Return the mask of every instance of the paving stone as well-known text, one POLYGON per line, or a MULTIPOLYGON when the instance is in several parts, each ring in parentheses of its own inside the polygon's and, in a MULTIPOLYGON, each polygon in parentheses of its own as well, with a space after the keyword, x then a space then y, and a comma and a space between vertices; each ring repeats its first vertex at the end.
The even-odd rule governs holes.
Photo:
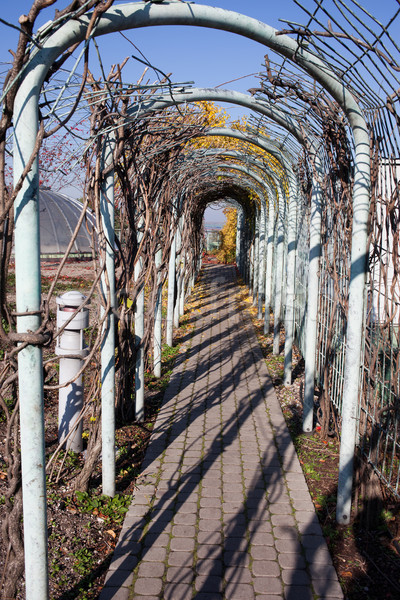
POLYGON ((216 519, 200 519, 198 523, 199 532, 200 531, 206 531, 211 532, 215 531, 220 530, 221 526, 221 521, 216 519))
POLYGON ((223 587, 222 578, 215 575, 198 575, 195 579, 195 588, 197 592, 221 592, 223 587))
POLYGON ((191 567, 193 562, 193 552, 175 551, 171 551, 168 556, 168 564, 171 566, 176 566, 191 567))
POLYGON ((304 547, 308 549, 313 549, 326 548, 326 542, 324 537, 319 535, 303 535, 301 538, 301 542, 304 547))
POLYGON ((216 545, 221 544, 222 540, 222 536, 221 531, 214 531, 210 532, 206 531, 199 531, 197 535, 197 540, 198 544, 205 545, 216 545))
POLYGON ((272 535, 272 534, 264 532, 255 532, 250 535, 250 544, 253 546, 273 546, 274 544, 274 539, 272 535))
POLYGON ((120 569, 111 571, 108 571, 105 580, 105 586, 113 588, 128 588, 131 586, 133 579, 133 572, 120 569))
POLYGON ((102 591, 99 597, 99 600, 128 600, 131 591, 127 588, 105 587, 102 591))
POLYGON ((306 565, 305 560, 303 556, 298 554, 280 553, 278 556, 278 561, 282 569, 304 569, 306 565))
POLYGON ((138 562, 138 557, 135 555, 127 554, 114 554, 109 568, 111 572, 119 569, 127 571, 132 571, 137 566, 138 562))
POLYGON ((222 469, 224 474, 236 474, 240 473, 241 469, 240 467, 242 463, 241 463, 239 459, 237 463, 225 463, 225 460, 222 469))
POLYGON ((271 523, 275 526, 290 526, 294 527, 295 525, 295 520, 293 516, 291 515, 275 514, 271 515, 271 523))
POLYGON ((264 561, 264 560, 269 561, 275 560, 277 556, 277 552, 273 546, 252 546, 250 552, 252 557, 255 561, 259 560, 264 561))
POLYGON ((333 580, 329 579, 322 579, 314 580, 313 578, 313 585, 315 592, 319 595, 324 598, 343 598, 343 593, 340 585, 337 579, 333 580))
POLYGON ((223 507, 225 503, 239 503, 245 506, 245 499, 242 488, 241 487, 234 491, 230 491, 229 493, 225 493, 223 498, 222 507, 223 507))
MULTIPOLYGON (((300 534, 303 535, 311 535, 322 536, 323 534, 321 527, 319 523, 312 523, 298 522, 297 525, 300 534)), ((296 520, 297 518, 297 512, 296 514, 296 520)))
POLYGON ((278 577, 280 574, 280 570, 278 562, 271 560, 253 560, 252 567, 252 572, 255 577, 261 576, 268 577, 278 577))
POLYGON ((257 594, 256 599, 257 600, 284 600, 284 596, 282 595, 263 594, 257 594))
POLYGON ((147 533, 150 534, 155 534, 170 533, 170 532, 172 528, 172 522, 170 521, 165 521, 161 519, 157 519, 155 520, 149 521, 149 525, 147 533))
POLYGON ((225 468, 229 465, 232 465, 236 470, 240 470, 242 464, 242 460, 239 452, 236 454, 232 453, 231 448, 230 448, 228 452, 223 454, 223 470, 227 472, 225 468))
POLYGON ((195 546, 195 542, 193 538, 175 537, 177 538, 172 538, 170 542, 170 549, 174 551, 193 551, 195 546))
POLYGON ((325 546, 315 549, 306 549, 305 553, 306 555, 306 559, 309 563, 314 564, 331 564, 331 556, 325 543, 325 546))
POLYGON ((202 519, 220 519, 222 515, 220 507, 208 507, 204 508, 200 508, 199 513, 199 518, 202 519))
POLYGON ((199 544, 196 549, 196 552, 198 559, 205 559, 212 558, 214 559, 222 557, 222 546, 218 545, 203 544, 199 544))
POLYGON ((177 513, 185 513, 196 514, 197 512, 197 503, 193 502, 186 501, 180 504, 177 504, 177 513))
POLYGON ((221 507, 221 500, 219 496, 214 496, 216 497, 202 497, 200 500, 200 507, 204 508, 211 507, 221 507))
POLYGON ((297 528, 294 526, 276 526, 274 527, 273 528, 273 534, 276 539, 282 539, 297 540, 299 536, 297 528))
POLYGON ((293 569, 282 569, 282 579, 285 585, 289 585, 294 586, 292 585, 306 586, 310 585, 310 579, 308 575, 304 569, 295 568, 293 569))
POLYGON ((227 551, 228 552, 224 552, 223 559, 226 566, 244 567, 248 567, 250 563, 250 558, 248 553, 227 551))
POLYGON ((139 555, 141 551, 141 544, 128 538, 128 539, 119 540, 117 545, 114 551, 114 555, 139 555))
POLYGON ((188 600, 192 598, 192 586, 189 584, 173 582, 165 584, 162 598, 165 600, 188 600))
POLYGON ((143 538, 143 540, 145 547, 167 547, 169 542, 170 536, 166 533, 147 533, 143 538))
POLYGON ((169 567, 166 574, 166 582, 176 582, 188 584, 191 584, 194 576, 192 568, 178 567, 169 567))
POLYGON ((231 515, 224 515, 224 523, 222 529, 225 539, 238 538, 247 538, 248 532, 247 521, 244 515, 240 515, 240 521, 234 518, 228 518, 233 516, 231 515))
MULTIPOLYGON (((280 578, 276 577, 258 577, 254 579, 254 591, 258 594, 263 594, 267 593, 272 594, 281 594, 283 587, 280 578)), ((297 596, 292 596, 297 600, 297 596)))
POLYGON ((135 583, 134 588, 135 593, 140 594, 146 596, 157 596, 161 592, 163 584, 162 579, 147 577, 143 578, 139 576, 135 583))
POLYGON ((201 592, 196 594, 195 598, 197 599, 195 600, 222 600, 223 596, 222 593, 214 592, 206 593, 208 592, 201 592))
POLYGON ((269 509, 270 502, 266 498, 266 494, 263 488, 254 488, 248 492, 248 495, 245 504, 247 508, 262 508, 264 511, 269 509))
POLYGON ((226 552, 233 551, 247 552, 250 546, 246 536, 234 537, 229 536, 224 541, 224 549, 226 552))
POLYGON ((226 527, 231 527, 236 528, 237 526, 240 530, 240 527, 246 525, 247 523, 247 517, 244 511, 239 513, 227 513, 222 515, 222 520, 226 527))
POLYGON ((265 519, 249 519, 247 525, 250 535, 257 532, 264 532, 271 533, 272 531, 272 527, 271 523, 268 519, 264 518, 265 519))
MULTIPOLYGON (((135 600, 159 600, 159 596, 147 596, 139 595, 135 594, 135 600)), ((130 593, 128 591, 130 599, 132 597, 130 593)))
POLYGON ((253 586, 249 584, 233 582, 229 582, 226 586, 225 595, 226 600, 251 600, 255 598, 255 595, 253 586))
POLYGON ((224 481, 223 484, 223 488, 222 486, 224 497, 231 492, 243 491, 242 490, 242 481, 238 482, 224 481))
POLYGON ((179 512, 175 514, 174 519, 174 524, 177 525, 195 525, 197 521, 197 515, 192 513, 183 513, 179 512))
POLYGON ((171 522, 174 516, 174 511, 171 509, 168 510, 164 509, 160 506, 160 508, 156 507, 153 510, 151 514, 151 520, 150 522, 156 521, 160 523, 162 522, 167 523, 171 522))
POLYGON ((224 571, 224 577, 227 583, 234 582, 247 584, 252 582, 252 574, 248 568, 226 567, 224 571))
POLYGON ((202 490, 202 498, 218 498, 218 500, 221 496, 221 491, 220 487, 212 486, 204 484, 203 483, 202 490))
POLYGON ((144 578, 149 577, 149 578, 153 577, 160 578, 164 576, 165 566, 164 562, 157 563, 155 562, 145 562, 140 564, 138 572, 139 577, 144 578))
POLYGON ((189 525, 174 525, 172 529, 172 536, 176 537, 189 538, 194 538, 196 530, 195 526, 189 525))
POLYGON ((283 502, 277 503, 271 501, 271 504, 269 506, 269 510, 271 514, 280 514, 291 515, 293 514, 293 510, 292 506, 288 503, 283 502))
POLYGON ((285 553, 289 553, 302 554, 302 548, 298 540, 292 539, 281 539, 275 541, 275 546, 278 552, 285 553))
POLYGON ((315 513, 315 509, 313 504, 311 498, 307 498, 309 499, 304 499, 300 500, 296 499, 293 500, 296 510, 301 510, 308 511, 311 513, 315 513))
POLYGON ((143 561, 154 562, 161 562, 165 560, 167 552, 166 548, 160 547, 156 547, 152 548, 148 548, 143 551, 142 559, 143 561))
MULTIPOLYGON (((216 575, 221 576, 223 571, 222 562, 221 558, 212 558, 206 559, 198 560, 194 568, 194 569, 198 575, 216 575)), ((222 552, 221 555, 222 558, 222 552)))
POLYGON ((333 565, 328 562, 320 564, 316 563, 312 563, 308 566, 312 580, 318 579, 322 579, 337 580, 337 574, 335 569, 333 565))
POLYGON ((246 519, 245 518, 246 512, 242 502, 240 501, 238 502, 227 502, 222 505, 223 515, 224 521, 234 518, 235 515, 239 516, 240 515, 244 516, 242 520, 246 519))

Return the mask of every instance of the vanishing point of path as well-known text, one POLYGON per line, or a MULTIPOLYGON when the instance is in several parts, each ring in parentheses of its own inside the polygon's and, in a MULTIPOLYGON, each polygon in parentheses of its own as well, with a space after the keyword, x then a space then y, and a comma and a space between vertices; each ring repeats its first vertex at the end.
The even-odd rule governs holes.
POLYGON ((100 600, 162 599, 171 600, 208 599, 279 600, 339 599, 343 596, 304 478, 251 323, 236 304, 235 268, 216 265, 204 268, 203 284, 206 295, 202 311, 197 318, 190 348, 178 359, 158 417, 137 485, 106 580, 100 600))

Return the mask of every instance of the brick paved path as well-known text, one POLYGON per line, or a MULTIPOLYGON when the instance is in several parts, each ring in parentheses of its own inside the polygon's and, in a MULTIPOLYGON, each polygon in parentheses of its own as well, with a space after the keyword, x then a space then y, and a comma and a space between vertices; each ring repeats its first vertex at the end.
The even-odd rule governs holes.
POLYGON ((300 466, 260 351, 252 325, 235 303, 235 270, 228 266, 210 266, 205 269, 205 287, 207 295, 202 313, 198 318, 190 349, 178 358, 147 453, 138 486, 125 522, 100 600, 156 599, 185 600, 191 599, 298 600, 317 598, 343 598, 300 466))

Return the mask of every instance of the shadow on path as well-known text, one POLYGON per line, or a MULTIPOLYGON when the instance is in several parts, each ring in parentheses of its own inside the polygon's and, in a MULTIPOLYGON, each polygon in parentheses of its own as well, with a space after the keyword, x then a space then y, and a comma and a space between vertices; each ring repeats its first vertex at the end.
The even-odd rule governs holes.
POLYGON ((236 304, 235 272, 233 267, 217 265, 206 267, 203 284, 209 299, 205 311, 197 318, 190 349, 177 361, 144 462, 136 493, 126 519, 100 599, 157 598, 180 600, 195 598, 222 599, 283 598, 290 600, 343 597, 286 424, 265 366, 252 325, 236 304))

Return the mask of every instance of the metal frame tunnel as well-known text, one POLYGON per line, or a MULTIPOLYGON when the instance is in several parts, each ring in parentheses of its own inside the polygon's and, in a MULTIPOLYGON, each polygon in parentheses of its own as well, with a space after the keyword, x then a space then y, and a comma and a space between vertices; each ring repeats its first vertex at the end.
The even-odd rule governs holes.
MULTIPOLYGON (((367 228, 370 183, 369 168, 369 137, 367 127, 361 111, 351 94, 322 62, 286 35, 276 36, 273 28, 243 15, 202 5, 171 2, 162 4, 142 3, 115 5, 100 17, 94 35, 104 35, 110 32, 140 27, 163 25, 187 25, 216 28, 247 37, 273 49, 290 60, 295 56, 297 64, 318 81, 339 104, 347 116, 354 137, 356 162, 353 199, 354 221, 352 237, 351 274, 349 301, 349 321, 345 373, 345 388, 342 438, 346 440, 341 452, 338 512, 339 521, 348 522, 350 513, 352 470, 356 421, 356 405, 359 383, 359 366, 362 336, 362 310, 366 264, 367 228)), ((24 526, 27 599, 42 600, 48 597, 47 579, 46 494, 44 462, 44 434, 42 364, 41 348, 29 343, 19 354, 19 391, 21 399, 21 442, 24 506, 24 526)), ((91 15, 84 15, 77 21, 67 22, 42 45, 27 65, 15 102, 14 121, 14 181, 17 183, 33 152, 38 128, 38 102, 42 84, 53 62, 67 47, 84 40, 91 15)), ((35 160, 15 203, 15 250, 18 326, 18 333, 36 332, 40 325, 40 260, 37 200, 38 194, 38 164, 35 160)), ((113 234, 113 221, 108 209, 112 203, 111 177, 104 191, 104 219, 111 238, 113 234)), ((104 345, 103 383, 108 380, 108 398, 112 396, 112 369, 108 368, 111 358, 104 345)), ((317 249, 317 237, 320 193, 315 185, 315 217, 313 233, 317 249)), ((293 216, 295 207, 295 191, 292 187, 289 213, 293 216)), ((109 315, 106 338, 112 339, 113 320, 109 315)), ((111 307, 114 301, 112 292, 107 301, 111 307)), ((314 322, 312 313, 309 319, 311 329, 314 322)), ((102 459, 112 461, 104 453, 102 459)), ((111 438, 106 442, 111 449, 111 438)), ((112 269, 110 262, 106 270, 112 269)))

